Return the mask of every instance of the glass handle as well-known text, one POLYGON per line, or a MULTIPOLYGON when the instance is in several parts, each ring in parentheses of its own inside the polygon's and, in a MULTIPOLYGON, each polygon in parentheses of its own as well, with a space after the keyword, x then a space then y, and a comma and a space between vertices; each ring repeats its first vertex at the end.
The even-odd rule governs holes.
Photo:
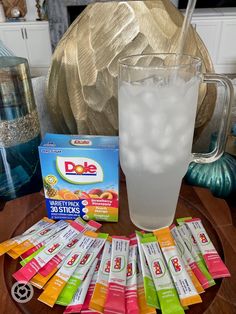
POLYGON ((193 161, 197 163, 210 163, 215 161, 220 158, 224 151, 227 139, 230 123, 230 115, 233 102, 234 89, 232 84, 230 80, 226 76, 218 74, 204 74, 203 79, 203 83, 220 83, 224 88, 225 92, 224 103, 221 120, 218 132, 218 136, 216 140, 216 144, 214 148, 211 152, 207 153, 193 153, 193 161))

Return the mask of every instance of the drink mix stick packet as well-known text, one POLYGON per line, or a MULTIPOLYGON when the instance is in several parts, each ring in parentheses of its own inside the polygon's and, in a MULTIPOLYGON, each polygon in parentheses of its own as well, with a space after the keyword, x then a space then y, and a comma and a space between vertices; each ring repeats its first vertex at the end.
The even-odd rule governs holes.
MULTIPOLYGON (((79 217, 74 221, 77 223, 83 228, 84 228, 84 231, 89 230, 95 231, 101 227, 101 224, 91 220, 88 224, 84 221, 83 220, 83 219, 79 217), (84 225, 88 225, 88 227, 86 226, 84 225)), ((46 240, 41 242, 21 255, 21 259, 25 259, 34 253, 34 252, 39 251, 40 248, 47 244, 50 240, 54 238, 54 236, 47 238, 46 240)), ((22 263, 21 261, 21 265, 25 265, 30 259, 23 261, 22 263)), ((34 254, 31 259, 35 256, 34 254)), ((71 221, 66 221, 69 222, 71 221)))
POLYGON ((181 305, 175 288, 172 281, 171 276, 165 263, 164 258, 162 254, 156 238, 155 236, 143 237, 141 240, 142 247, 144 251, 152 276, 155 285, 159 300, 162 313, 165 314, 183 314, 184 311, 181 305))
POLYGON ((41 268, 61 250, 65 246, 80 232, 81 228, 77 223, 73 221, 70 225, 63 230, 58 237, 54 239, 46 245, 44 249, 37 255, 28 263, 19 270, 13 274, 13 277, 18 281, 24 281, 28 282, 39 270, 41 268))
MULTIPOLYGON (((74 239, 72 239, 70 243, 59 252, 61 258, 64 253, 65 256, 55 268, 55 260, 53 261, 54 258, 49 261, 45 266, 48 266, 47 272, 49 269, 49 264, 51 268, 52 268, 50 272, 44 276, 39 273, 38 273, 31 279, 30 283, 34 286, 40 289, 43 288, 52 277, 62 265, 65 257, 66 257, 74 247, 82 235, 82 233, 78 234, 74 239)), ((84 223, 80 225, 84 227, 81 230, 83 233, 86 229, 95 230, 95 228, 100 228, 101 224, 91 221, 89 222, 93 224, 88 224, 84 223)), ((77 218, 75 221, 78 222, 77 218)), ((39 270, 41 271, 44 267, 39 270)))
POLYGON ((130 240, 128 238, 120 236, 112 236, 112 244, 111 265, 109 278, 108 291, 107 297, 105 303, 104 314, 126 314, 125 301, 125 293, 126 283, 127 267, 129 248, 129 244, 130 240))
POLYGON ((89 304, 89 308, 92 310, 102 313, 104 312, 104 308, 108 290, 108 281, 110 272, 111 258, 112 242, 112 238, 108 237, 104 247, 101 259, 100 267, 98 271, 98 275, 94 290, 89 304))
POLYGON ((173 280, 181 302, 182 306, 187 306, 198 303, 202 302, 201 298, 197 292, 185 268, 182 260, 178 253, 172 236, 169 227, 153 231, 157 238, 170 271, 173 280))
POLYGON ((57 236, 59 235, 56 234, 54 234, 50 236, 42 240, 41 238, 40 241, 42 241, 38 243, 34 246, 30 248, 26 251, 20 255, 20 257, 23 261, 25 259, 34 253, 34 252, 39 251, 39 249, 46 245, 48 243, 57 236))
POLYGON ((46 276, 43 276, 38 273, 30 280, 30 283, 35 287, 39 289, 43 289, 44 287, 55 274, 58 270, 63 264, 63 262, 61 262, 56 269, 55 269, 50 273, 46 276))
POLYGON ((52 224, 48 224, 50 225, 41 228, 35 233, 32 235, 25 241, 20 244, 9 251, 8 250, 8 255, 15 259, 22 255, 22 254, 30 249, 31 249, 40 243, 44 241, 54 234, 62 230, 68 226, 67 222, 62 220, 52 224))
POLYGON ((23 242, 31 235, 35 233, 40 229, 45 226, 46 226, 55 222, 54 220, 48 219, 46 216, 39 221, 28 229, 22 234, 10 239, 0 243, 0 256, 4 254, 16 246, 23 242))
POLYGON ((137 291, 137 241, 136 237, 133 239, 131 238, 130 242, 128 259, 127 274, 127 279, 125 295, 126 305, 126 313, 129 314, 139 314, 138 298, 137 291))
POLYGON ((99 233, 97 237, 94 242, 88 250, 86 254, 82 257, 77 267, 70 278, 69 279, 66 285, 59 296, 56 302, 58 304, 66 306, 67 305, 72 301, 73 297, 84 278, 86 274, 101 250, 108 236, 108 234, 103 233, 99 233))
POLYGON ((48 305, 49 306, 53 307, 58 297, 65 286, 70 277, 73 273, 77 267, 81 259, 86 253, 94 242, 97 236, 97 234, 91 231, 86 231, 64 262, 60 269, 58 271, 47 284, 44 291, 40 296, 38 300, 48 305))
POLYGON ((86 224, 86 222, 80 217, 78 217, 74 220, 78 223, 79 223, 83 226, 87 225, 86 224))
POLYGON ((208 270, 214 279, 220 278, 229 277, 231 276, 226 266, 219 255, 211 241, 201 221, 199 218, 193 218, 193 219, 185 221, 196 241, 202 254, 208 269, 208 270))
POLYGON ((195 239, 192 235, 190 231, 186 225, 182 223, 181 225, 177 227, 178 230, 181 236, 185 243, 187 248, 193 257, 198 266, 200 270, 207 279, 208 283, 208 287, 205 283, 204 285, 204 289, 208 288, 216 284, 214 280, 208 271, 206 267, 199 249, 197 243, 195 239))
POLYGON ((154 283, 148 266, 145 255, 142 248, 141 244, 141 240, 143 236, 142 232, 136 231, 136 234, 138 246, 138 251, 141 267, 141 272, 143 276, 144 286, 145 295, 147 303, 150 307, 154 307, 155 308, 160 309, 160 305, 158 299, 154 283))
POLYGON ((192 281, 198 293, 200 293, 204 292, 204 288, 210 287, 207 279, 203 274, 199 268, 193 257, 189 251, 177 228, 174 224, 170 227, 171 233, 178 247, 182 258, 184 262, 186 261, 189 268, 185 269, 187 270, 192 281))
POLYGON ((90 284, 96 268, 98 259, 96 258, 90 269, 82 283, 76 292, 71 303, 68 305, 63 313, 65 314, 70 313, 80 313, 85 300, 86 295, 88 291, 90 284))
POLYGON ((50 273, 57 267, 60 262, 64 260, 73 248, 76 243, 78 242, 82 235, 85 231, 95 231, 101 227, 101 224, 94 221, 90 221, 87 223, 81 223, 77 218, 76 222, 80 224, 81 228, 80 233, 76 235, 75 236, 71 241, 70 243, 69 243, 55 256, 43 267, 39 270, 39 273, 44 276, 46 276, 50 273))
POLYGON ((139 313, 142 314, 156 314, 156 309, 153 307, 151 307, 147 304, 145 295, 144 286, 143 276, 141 270, 141 263, 138 254, 137 272, 137 293, 138 299, 139 313))
POLYGON ((89 306, 93 293, 97 279, 98 275, 98 271, 100 267, 101 257, 102 256, 99 256, 94 273, 88 289, 87 294, 85 298, 84 302, 82 306, 81 313, 91 311, 89 307, 89 306))
POLYGON ((43 250, 47 244, 57 237, 59 236, 59 234, 57 235, 55 237, 55 235, 51 237, 47 240, 45 240, 45 244, 43 245, 35 251, 32 253, 27 257, 20 261, 21 266, 25 266, 28 263, 43 250))
POLYGON ((188 238, 186 239, 187 238, 183 239, 187 241, 186 244, 190 251, 192 244, 192 246, 197 253, 199 258, 197 259, 200 259, 204 265, 206 265, 203 257, 195 239, 191 232, 189 228, 185 223, 185 219, 186 220, 192 219, 192 217, 185 217, 181 218, 178 218, 177 221, 179 225, 178 229, 179 227, 180 231, 181 229, 185 230, 188 235, 188 238), (184 226, 183 228, 181 227, 184 226))

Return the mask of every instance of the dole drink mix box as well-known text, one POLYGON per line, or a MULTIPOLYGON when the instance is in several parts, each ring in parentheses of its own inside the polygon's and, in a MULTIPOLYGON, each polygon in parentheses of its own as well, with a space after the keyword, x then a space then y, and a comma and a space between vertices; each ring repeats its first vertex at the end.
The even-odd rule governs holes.
POLYGON ((39 147, 40 159, 48 217, 55 219, 74 219, 79 216, 86 220, 90 220, 118 222, 118 198, 119 164, 118 137, 114 136, 90 136, 47 134, 39 147))

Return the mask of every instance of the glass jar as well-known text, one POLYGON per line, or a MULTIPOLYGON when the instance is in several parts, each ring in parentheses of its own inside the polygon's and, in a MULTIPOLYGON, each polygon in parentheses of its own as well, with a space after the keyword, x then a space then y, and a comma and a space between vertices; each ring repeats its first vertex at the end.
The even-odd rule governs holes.
POLYGON ((41 179, 38 151, 38 146, 40 143, 40 128, 33 92, 28 63, 26 59, 17 57, 0 57, 0 199, 7 201, 14 198, 40 190, 42 184, 41 179))

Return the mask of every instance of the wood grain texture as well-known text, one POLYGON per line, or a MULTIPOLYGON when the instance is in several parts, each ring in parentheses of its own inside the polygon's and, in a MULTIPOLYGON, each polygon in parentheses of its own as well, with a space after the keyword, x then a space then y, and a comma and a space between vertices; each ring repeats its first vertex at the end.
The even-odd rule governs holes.
MULTIPOLYGON (((68 133, 111 135, 117 134, 118 128, 117 89, 118 59, 125 56, 134 54, 149 53, 175 52, 178 46, 183 16, 169 0, 158 0, 154 1, 128 1, 97 3, 89 5, 71 25, 57 46, 53 56, 48 78, 47 91, 48 106, 57 132, 68 133)), ((210 119, 215 105, 216 93, 215 87, 211 84, 201 84, 195 128, 200 131, 210 119)), ((191 26, 187 38, 184 53, 201 57, 203 61, 203 72, 213 72, 212 63, 206 48, 194 29, 191 26)))
MULTIPOLYGON (((208 290, 202 295, 203 303, 197 305, 191 306, 187 313, 192 314, 232 314, 236 313, 236 230, 233 223, 229 208, 224 200, 213 197, 209 191, 204 189, 183 185, 181 191, 176 214, 176 217, 191 216, 200 217, 203 221, 204 225, 220 255, 225 261, 231 273, 231 278, 216 281, 216 285, 208 290)), ((39 192, 7 203, 4 208, 0 213, 0 242, 15 235, 22 233, 26 228, 30 226, 46 214, 43 196, 39 192)), ((63 313, 63 308, 57 305, 52 309, 43 304, 37 300, 41 291, 34 289, 34 296, 32 300, 25 304, 17 304, 11 299, 10 292, 11 287, 14 282, 11 275, 19 266, 16 261, 12 260, 7 255, 0 258, 0 303, 2 312, 18 314, 23 313, 27 314, 40 313, 63 313)), ((120 195, 120 217, 118 223, 103 223, 102 231, 119 235, 128 235, 136 230, 129 217, 125 182, 122 181, 120 195)))

